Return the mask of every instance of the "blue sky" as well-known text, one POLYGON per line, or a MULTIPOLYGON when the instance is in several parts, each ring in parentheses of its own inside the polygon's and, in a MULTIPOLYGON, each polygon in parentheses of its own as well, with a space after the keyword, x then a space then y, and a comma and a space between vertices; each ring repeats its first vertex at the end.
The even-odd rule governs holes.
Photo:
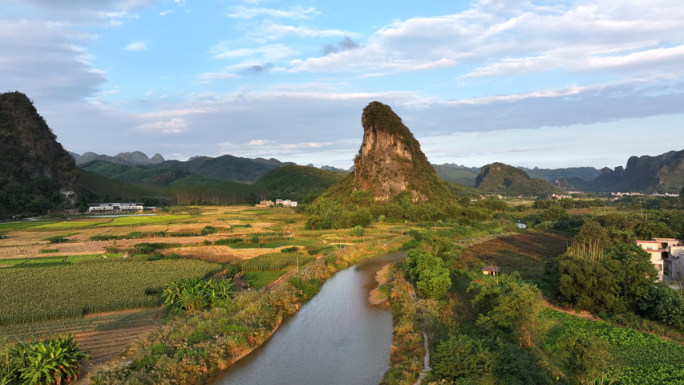
POLYGON ((305 164, 349 167, 362 139, 361 109, 374 99, 391 105, 417 137, 430 161, 478 166, 497 161, 525 167, 611 166, 624 165, 630 155, 655 155, 684 147, 684 9, 679 0, 529 1, 521 0, 360 2, 251 0, 196 1, 191 0, 6 0, 0 3, 0 90, 26 92, 66 148, 79 154, 88 151, 111 154, 136 150, 182 160, 194 155, 268 157, 305 164))

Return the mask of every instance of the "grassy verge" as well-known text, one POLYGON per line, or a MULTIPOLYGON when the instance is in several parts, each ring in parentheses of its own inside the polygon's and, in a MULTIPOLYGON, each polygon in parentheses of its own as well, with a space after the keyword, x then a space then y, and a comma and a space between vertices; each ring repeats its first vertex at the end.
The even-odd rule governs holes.
POLYGON ((397 269, 392 269, 390 278, 386 284, 390 291, 390 301, 393 317, 393 339, 390 357, 390 368, 385 372, 381 384, 394 385, 405 385, 414 384, 423 367, 423 362, 419 358, 424 356, 423 338, 418 315, 418 309, 409 292, 409 284, 397 269))

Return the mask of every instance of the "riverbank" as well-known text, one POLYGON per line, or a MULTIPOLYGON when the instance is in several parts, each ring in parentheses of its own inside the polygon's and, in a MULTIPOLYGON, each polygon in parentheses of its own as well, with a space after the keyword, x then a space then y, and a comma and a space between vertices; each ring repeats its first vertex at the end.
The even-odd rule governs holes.
POLYGON ((390 367, 383 377, 381 384, 394 385, 410 385, 415 383, 423 368, 423 359, 425 351, 424 335, 421 328, 418 311, 418 306, 411 295, 412 287, 395 266, 388 266, 388 279, 386 284, 389 288, 389 301, 393 317, 394 332, 390 358, 390 367))
POLYGON ((199 385, 206 384, 221 371, 247 355, 266 341, 288 316, 298 311, 303 304, 315 296, 324 282, 334 274, 369 257, 399 249, 402 243, 397 240, 389 241, 376 241, 331 252, 313 262, 282 283, 267 291, 241 293, 223 306, 191 315, 180 316, 141 339, 122 356, 94 372, 91 377, 91 384, 124 384, 129 383, 182 384, 199 385))

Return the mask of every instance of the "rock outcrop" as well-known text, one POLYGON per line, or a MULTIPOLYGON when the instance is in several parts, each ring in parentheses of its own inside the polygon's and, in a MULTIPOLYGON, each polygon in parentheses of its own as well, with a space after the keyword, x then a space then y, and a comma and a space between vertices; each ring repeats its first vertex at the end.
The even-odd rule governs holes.
POLYGON ((388 105, 373 101, 364 109, 361 121, 364 132, 362 145, 354 162, 354 168, 340 184, 331 189, 330 195, 334 196, 360 190, 372 193, 376 201, 387 202, 394 196, 403 192, 411 193, 413 202, 450 199, 454 197, 446 186, 438 177, 422 151, 419 143, 410 131, 388 105))
POLYGON ((604 168, 601 175, 584 187, 587 191, 635 192, 640 191, 652 193, 656 192, 665 193, 679 193, 684 185, 684 150, 680 151, 672 151, 656 156, 633 156, 629 158, 625 167, 619 166, 614 169, 604 168))

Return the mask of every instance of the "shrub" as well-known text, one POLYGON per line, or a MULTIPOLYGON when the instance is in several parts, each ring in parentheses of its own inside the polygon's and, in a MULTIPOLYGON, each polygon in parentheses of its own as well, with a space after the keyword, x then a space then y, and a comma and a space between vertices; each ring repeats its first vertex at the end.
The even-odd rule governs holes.
POLYGON ((244 242, 242 238, 228 238, 226 239, 221 239, 214 242, 215 245, 226 245, 244 242))
POLYGON ((58 243, 66 243, 70 241, 70 240, 62 236, 54 236, 52 237, 46 238, 46 240, 53 244, 58 243))
POLYGON ((298 247, 296 246, 291 246, 293 247, 289 247, 281 249, 281 253, 292 253, 297 251, 298 249, 298 247))
POLYGON ((361 237, 364 235, 365 231, 364 227, 360 226, 355 226, 350 229, 350 235, 356 237, 361 237))
POLYGON ((232 283, 228 281, 208 280, 204 280, 195 278, 176 281, 168 284, 162 295, 165 300, 165 304, 169 307, 190 312, 191 311, 202 310, 208 307, 212 307, 216 303, 221 300, 225 300, 230 298, 233 292, 232 283))
POLYGON ((91 357, 80 351, 72 335, 67 334, 63 338, 61 334, 42 341, 36 341, 29 343, 20 342, 13 346, 5 348, 3 354, 5 370, 0 373, 5 375, 0 380, 1 384, 12 384, 16 383, 33 384, 69 383, 78 379, 80 372, 79 364, 91 357))

